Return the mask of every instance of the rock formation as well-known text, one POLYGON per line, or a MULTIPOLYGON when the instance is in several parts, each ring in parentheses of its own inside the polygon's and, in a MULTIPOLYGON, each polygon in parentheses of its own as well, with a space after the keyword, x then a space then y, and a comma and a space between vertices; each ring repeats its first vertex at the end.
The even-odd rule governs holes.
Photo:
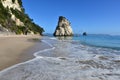
POLYGON ((43 28, 42 28, 38 25, 34 23, 32 19, 25 13, 25 9, 24 9, 22 4, 22 0, 0 0, 0 34, 2 34, 2 32, 6 33, 6 31, 9 32, 17 34, 26 34, 24 33, 27 29, 28 30, 27 32, 31 34, 33 33, 34 34, 42 34, 43 30, 44 32, 43 28))
POLYGON ((83 36, 87 36, 87 33, 85 32, 83 32, 83 36))
POLYGON ((71 29, 70 23, 65 17, 61 16, 59 18, 58 24, 54 33, 54 36, 72 36, 73 34, 72 27, 71 29))

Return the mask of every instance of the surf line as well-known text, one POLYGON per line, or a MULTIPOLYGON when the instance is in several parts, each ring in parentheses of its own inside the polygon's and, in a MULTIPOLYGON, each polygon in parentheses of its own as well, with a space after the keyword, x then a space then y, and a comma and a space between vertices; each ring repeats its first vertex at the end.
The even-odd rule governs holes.
POLYGON ((43 58, 45 57, 39 56, 37 55, 40 53, 45 52, 50 50, 54 50, 55 48, 56 47, 52 47, 54 46, 48 42, 44 40, 41 40, 42 42, 50 46, 50 48, 48 49, 41 50, 34 53, 33 52, 33 56, 35 56, 36 57, 32 59, 24 62, 19 63, 7 68, 2 70, 1 72, 0 70, 0 76, 2 76, 2 74, 3 74, 9 70, 10 70, 21 65, 31 62, 37 59, 43 58))
POLYGON ((41 41, 49 45, 51 48, 42 50, 39 51, 34 53, 34 56, 37 58, 44 58, 42 56, 38 56, 38 54, 44 52, 48 51, 53 50, 56 48, 54 47, 53 46, 53 45, 44 40, 41 41))

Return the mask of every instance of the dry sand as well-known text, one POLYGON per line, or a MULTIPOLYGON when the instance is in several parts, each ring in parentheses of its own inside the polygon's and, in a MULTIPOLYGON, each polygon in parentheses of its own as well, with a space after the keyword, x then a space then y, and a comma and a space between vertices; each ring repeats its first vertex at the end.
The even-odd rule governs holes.
POLYGON ((36 35, 30 35, 26 36, 22 35, 11 35, 9 36, 0 36, 0 70, 2 70, 15 64, 28 60, 32 58, 34 58, 33 53, 33 52, 38 49, 35 49, 33 51, 33 46, 34 46, 38 43, 40 42, 40 36, 36 35))
MULTIPOLYGON (((51 38, 47 39, 46 37, 42 37, 42 42, 37 43, 38 46, 35 45, 37 48, 33 49, 35 48, 29 49, 33 51, 39 47, 39 44, 42 50, 45 46, 45 49, 41 51, 41 50, 37 52, 40 52, 36 55, 37 57, 33 59, 28 61, 11 67, 2 71, 0 71, 0 80, 120 80, 120 55, 115 53, 120 53, 119 49, 118 51, 110 49, 105 49, 98 47, 92 47, 85 45, 79 44, 73 41, 57 41, 59 40, 54 41, 54 38, 51 38), (50 48, 46 49, 47 44, 48 44, 50 48), (45 44, 46 42, 46 46, 45 44)), ((26 57, 24 53, 23 52, 24 57, 26 57)), ((31 41, 30 39, 29 41, 31 41)), ((27 49, 26 51, 28 51, 27 49)), ((23 60, 23 57, 22 58, 23 60)))

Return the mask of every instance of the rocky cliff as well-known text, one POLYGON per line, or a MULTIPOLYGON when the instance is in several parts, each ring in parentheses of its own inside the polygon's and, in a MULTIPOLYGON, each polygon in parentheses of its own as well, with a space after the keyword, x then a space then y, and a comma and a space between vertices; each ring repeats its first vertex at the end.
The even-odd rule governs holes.
POLYGON ((42 34, 43 30, 44 32, 43 28, 42 28, 38 25, 34 23, 32 19, 26 14, 22 4, 22 0, 0 0, 0 33, 2 32, 6 33, 4 32, 8 32, 18 34, 28 34, 26 33, 34 34, 38 34, 36 33, 42 34))
POLYGON ((65 17, 61 16, 60 15, 58 22, 58 24, 54 33, 54 36, 72 36, 73 34, 72 27, 71 29, 70 23, 65 17))

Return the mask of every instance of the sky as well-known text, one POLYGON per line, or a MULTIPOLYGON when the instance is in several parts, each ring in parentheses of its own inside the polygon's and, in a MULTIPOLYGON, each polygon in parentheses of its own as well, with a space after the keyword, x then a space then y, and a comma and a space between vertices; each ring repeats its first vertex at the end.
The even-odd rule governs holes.
POLYGON ((59 16, 63 16, 67 18, 71 23, 71 27, 72 27, 74 33, 81 34, 84 32, 86 32, 90 34, 105 34, 120 35, 120 0, 33 0, 22 0, 23 2, 23 7, 25 8, 25 12, 34 20, 34 22, 44 28, 46 34, 47 33, 54 33, 55 30, 57 25, 59 16))

